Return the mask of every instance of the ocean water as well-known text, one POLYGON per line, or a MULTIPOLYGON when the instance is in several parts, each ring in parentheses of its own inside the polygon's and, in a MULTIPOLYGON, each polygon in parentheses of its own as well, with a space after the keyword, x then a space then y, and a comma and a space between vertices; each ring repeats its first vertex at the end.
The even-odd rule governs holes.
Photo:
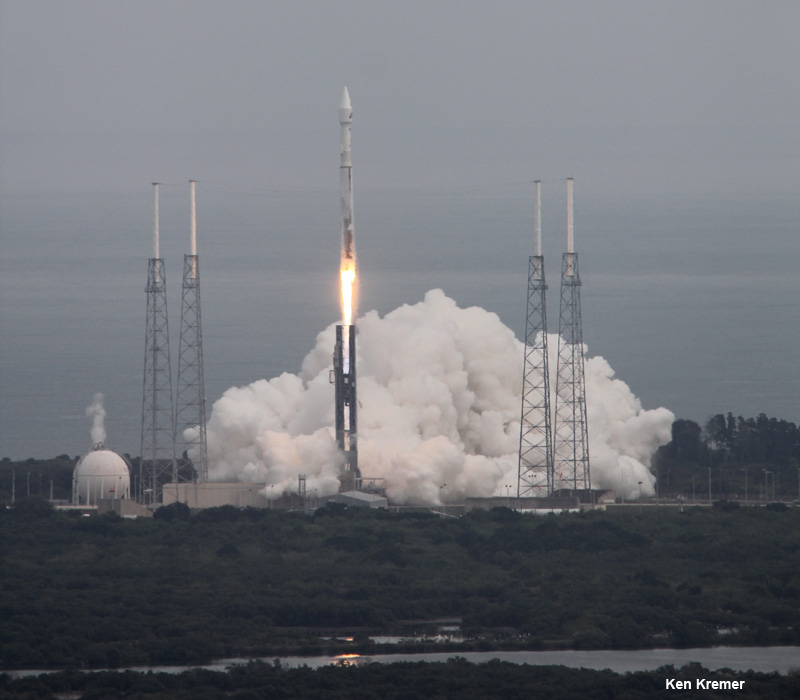
MULTIPOLYGON (((575 239, 580 263, 584 336, 590 355, 603 355, 648 409, 664 405, 681 417, 703 422, 720 411, 751 417, 760 413, 800 423, 800 205, 786 198, 601 197, 577 193, 575 209, 575 239)), ((105 394, 107 442, 122 453, 139 454, 143 371, 147 258, 152 255, 152 194, 148 187, 133 192, 32 194, 0 197, 0 456, 16 459, 80 454, 89 447, 91 421, 84 412, 96 391, 105 394)), ((198 183, 198 248, 201 270, 207 409, 228 387, 299 370, 319 331, 338 320, 339 205, 337 191, 279 191, 211 183, 198 183)), ((532 253, 532 188, 526 183, 493 187, 389 190, 362 188, 356 191, 355 226, 360 278, 360 314, 374 308, 382 315, 401 305, 420 301, 428 289, 441 288, 461 306, 477 305, 494 312, 521 338, 524 333, 528 254, 532 253)), ((183 255, 189 248, 188 185, 161 186, 161 252, 166 264, 173 372, 176 377, 183 255)), ((544 183, 543 230, 551 332, 557 328, 561 256, 566 238, 564 183, 544 183)))

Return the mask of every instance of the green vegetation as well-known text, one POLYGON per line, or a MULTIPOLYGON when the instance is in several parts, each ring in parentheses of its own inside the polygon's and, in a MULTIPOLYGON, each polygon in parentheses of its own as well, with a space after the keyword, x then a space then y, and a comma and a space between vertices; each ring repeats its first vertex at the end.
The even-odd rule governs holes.
POLYGON ((222 673, 196 669, 179 674, 119 672, 82 673, 73 671, 12 681, 0 674, 0 695, 8 700, 21 700, 33 697, 49 699, 56 693, 80 692, 83 700, 117 699, 154 700, 267 700, 317 698, 352 700, 413 700, 455 698, 462 700, 519 700, 531 698, 601 700, 612 698, 635 700, 673 698, 676 690, 666 689, 666 679, 691 681, 693 690, 680 690, 680 697, 689 699, 730 697, 732 693, 737 697, 779 700, 794 700, 800 693, 800 676, 756 673, 740 673, 727 670, 709 671, 694 663, 678 669, 668 666, 653 671, 619 674, 610 671, 576 670, 555 666, 532 666, 493 661, 483 664, 471 664, 459 658, 443 663, 368 664, 361 666, 329 666, 314 670, 308 668, 284 669, 277 665, 254 662, 222 673), (739 690, 696 690, 697 678, 744 683, 739 690))
POLYGON ((33 496, 0 515, 0 654, 5 667, 116 667, 143 664, 195 663, 211 659, 341 651, 377 652, 367 633, 397 630, 403 621, 460 617, 467 642, 458 649, 529 648, 633 648, 657 645, 698 646, 717 644, 798 644, 800 633, 800 510, 755 508, 626 509, 542 517, 520 515, 506 509, 474 511, 459 519, 416 513, 399 514, 329 506, 310 516, 289 512, 221 507, 191 515, 178 505, 162 508, 157 519, 124 520, 110 515, 88 517, 53 511, 45 501, 33 496), (325 641, 322 636, 354 635, 353 643, 325 641))
MULTIPOLYGON (((762 416, 748 419, 717 415, 703 427, 685 419, 673 423, 672 440, 655 455, 661 494, 715 500, 715 508, 629 509, 545 517, 523 516, 502 508, 443 520, 427 512, 398 514, 326 507, 314 515, 224 507, 193 514, 180 504, 160 509, 154 519, 129 520, 54 511, 45 498, 69 499, 75 459, 65 454, 50 460, 0 461, 0 499, 10 505, 14 482, 15 507, 0 511, 0 662, 5 667, 117 667, 140 664, 198 663, 213 658, 380 651, 368 635, 409 632, 408 620, 460 619, 466 641, 449 650, 645 647, 800 643, 800 510, 770 501, 797 498, 800 475, 800 431, 794 424, 762 416), (741 508, 746 478, 749 500, 766 504, 766 508, 741 508)), ((395 651, 434 649, 434 643, 409 642, 395 651)))
POLYGON ((12 503, 12 495, 18 500, 33 494, 48 499, 52 490, 54 500, 70 500, 72 493, 72 479, 75 466, 79 458, 72 458, 64 454, 51 459, 41 460, 29 459, 22 461, 13 461, 4 457, 0 463, 0 503, 12 503))
POLYGON ((653 461, 659 479, 661 495, 680 496, 690 500, 694 498, 708 500, 710 491, 712 500, 732 499, 767 502, 771 501, 800 499, 800 428, 793 423, 761 415, 756 418, 735 417, 729 413, 716 415, 703 427, 692 421, 680 419, 673 422, 671 442, 658 450, 653 461))

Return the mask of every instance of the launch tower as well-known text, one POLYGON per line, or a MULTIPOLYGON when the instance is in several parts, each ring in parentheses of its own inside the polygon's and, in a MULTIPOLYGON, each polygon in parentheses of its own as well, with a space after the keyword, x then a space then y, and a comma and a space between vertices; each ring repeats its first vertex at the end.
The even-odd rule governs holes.
POLYGON ((551 434, 549 369, 548 363, 545 272, 541 244, 541 182, 535 181, 535 254, 529 257, 529 265, 524 362, 517 497, 547 496, 553 491, 553 460, 551 434))
MULTIPOLYGON (((182 292, 181 325, 179 345, 179 358, 176 403, 176 455, 181 444, 193 452, 191 459, 195 472, 195 478, 202 483, 208 480, 206 424, 202 333, 199 260, 196 243, 196 214, 195 181, 190 181, 191 217, 191 254, 184 256, 184 266, 182 292)), ((176 467, 173 473, 173 481, 177 483, 180 477, 176 459, 176 467)), ((181 467, 189 461, 181 458, 181 467)))
POLYGON ((558 355, 554 439, 554 489, 565 489, 578 490, 591 488, 585 386, 580 290, 581 286, 578 267, 578 254, 574 251, 573 228, 573 178, 568 178, 567 183, 567 252, 563 254, 562 265, 558 355))
POLYGON ((175 472, 175 419, 173 408, 165 271, 164 261, 159 254, 159 214, 158 183, 153 183, 154 193, 154 225, 153 232, 154 256, 148 261, 146 333, 143 388, 142 421, 139 476, 135 497, 141 502, 155 503, 158 499, 161 484, 175 472))

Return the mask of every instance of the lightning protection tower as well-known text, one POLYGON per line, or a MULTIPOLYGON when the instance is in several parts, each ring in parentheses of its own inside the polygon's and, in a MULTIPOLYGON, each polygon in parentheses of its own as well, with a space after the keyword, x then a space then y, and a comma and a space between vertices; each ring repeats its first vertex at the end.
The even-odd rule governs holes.
POLYGON ((159 499, 161 485, 175 470, 174 442, 175 430, 171 374, 165 271, 164 261, 159 254, 158 184, 153 182, 154 194, 154 226, 153 231, 154 257, 148 260, 146 335, 144 369, 139 481, 136 495, 139 502, 154 503, 159 499))
MULTIPOLYGON (((176 456, 180 445, 184 446, 186 452, 192 451, 190 458, 195 472, 194 478, 201 482, 208 482, 205 400, 201 308, 199 259, 196 246, 196 216, 195 181, 190 181, 191 217, 191 254, 184 256, 181 319, 176 405, 176 456)), ((177 467, 173 474, 173 481, 177 482, 181 476, 177 467)), ((181 468, 189 463, 189 459, 181 459, 181 468)))
POLYGON ((586 405, 580 292, 581 284, 578 267, 578 254, 574 251, 573 232, 573 181, 571 177, 567 181, 567 252, 563 254, 562 265, 560 311, 554 439, 554 489, 564 488, 574 490, 591 489, 586 405))
POLYGON ((517 493, 518 497, 545 496, 552 494, 553 484, 553 462, 550 413, 550 399, 546 307, 546 286, 541 241, 541 182, 535 181, 535 254, 529 257, 529 264, 524 362, 517 493))

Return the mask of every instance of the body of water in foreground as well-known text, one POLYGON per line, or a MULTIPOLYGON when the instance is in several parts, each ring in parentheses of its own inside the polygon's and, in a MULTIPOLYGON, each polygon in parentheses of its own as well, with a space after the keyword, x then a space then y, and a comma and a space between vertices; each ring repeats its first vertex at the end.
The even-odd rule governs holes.
MULTIPOLYGON (((724 668, 739 671, 786 674, 800 668, 800 646, 773 647, 719 647, 710 648, 675 649, 572 651, 442 652, 362 655, 267 657, 260 659, 271 664, 276 658, 284 668, 310 667, 317 668, 335 664, 355 665, 368 663, 443 662, 453 658, 463 658, 472 663, 482 663, 497 660, 518 664, 551 665, 598 670, 608 669, 617 673, 653 670, 666 665, 678 667, 695 662, 712 671, 724 668)), ((179 673, 194 668, 223 671, 232 666, 246 664, 250 660, 243 658, 221 659, 206 665, 186 666, 150 666, 116 670, 122 671, 179 673)), ((29 669, 7 672, 14 678, 42 674, 50 671, 29 669)))

